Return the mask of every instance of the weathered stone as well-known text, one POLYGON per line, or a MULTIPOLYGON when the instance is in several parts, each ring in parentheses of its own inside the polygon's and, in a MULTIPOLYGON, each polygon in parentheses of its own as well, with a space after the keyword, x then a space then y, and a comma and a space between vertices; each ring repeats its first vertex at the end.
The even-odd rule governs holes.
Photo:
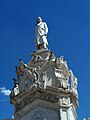
POLYGON ((74 75, 72 71, 68 69, 68 66, 66 61, 65 61, 63 56, 59 57, 61 58, 56 58, 54 54, 54 53, 47 49, 46 50, 46 46, 43 46, 43 42, 42 45, 38 44, 36 45, 37 49, 37 50, 32 53, 32 57, 30 61, 26 65, 20 58, 20 66, 16 66, 16 70, 17 78, 19 84, 18 87, 15 85, 10 95, 10 101, 14 106, 15 110, 14 114, 15 118, 15 120, 77 120, 76 109, 78 106, 78 98, 77 83, 77 79, 74 75))

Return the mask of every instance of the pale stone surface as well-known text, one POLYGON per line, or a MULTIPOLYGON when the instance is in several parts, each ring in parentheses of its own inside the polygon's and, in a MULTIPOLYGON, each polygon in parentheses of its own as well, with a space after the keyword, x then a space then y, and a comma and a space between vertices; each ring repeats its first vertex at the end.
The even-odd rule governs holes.
MULTIPOLYGON (((20 118, 20 120, 59 120, 58 113, 57 111, 53 110, 48 108, 48 109, 44 107, 38 106, 37 107, 33 109, 29 112, 20 118)), ((18 120, 19 120, 19 119, 18 118, 18 120)))
POLYGON ((68 69, 68 66, 67 61, 65 61, 63 56, 59 57, 61 58, 56 58, 55 54, 48 49, 46 48, 48 44, 46 36, 47 36, 48 30, 46 23, 42 22, 42 20, 38 19, 40 20, 37 26, 36 27, 36 44, 37 50, 32 53, 32 57, 30 61, 26 64, 20 59, 19 58, 20 64, 21 65, 17 66, 16 67, 17 80, 16 78, 15 81, 18 81, 19 85, 17 87, 15 83, 13 90, 10 95, 10 101, 14 106, 15 110, 14 112, 15 120, 77 120, 76 109, 78 106, 78 97, 77 84, 78 80, 77 79, 74 75, 72 71, 68 69))
POLYGON ((46 48, 47 48, 48 43, 47 38, 48 28, 46 23, 44 21, 43 23, 41 17, 38 17, 37 19, 37 23, 35 31, 35 35, 36 37, 35 42, 37 49, 46 48))
POLYGON ((19 92, 13 97, 11 97, 11 104, 12 102, 15 106, 15 116, 16 120, 25 120, 23 119, 32 120, 73 120, 77 120, 77 118, 75 112, 76 107, 77 109, 78 103, 77 94, 77 80, 72 71, 70 70, 69 72, 67 62, 65 61, 63 56, 59 58, 56 58, 54 54, 49 50, 43 50, 45 49, 41 50, 38 50, 32 54, 32 57, 28 64, 26 64, 22 61, 20 61, 20 66, 17 67, 16 70, 17 75, 19 83, 19 92), (41 105, 41 101, 39 105, 37 104, 34 103, 32 107, 30 107, 30 104, 35 101, 39 101, 37 100, 41 100, 43 101, 43 106, 39 107, 40 104, 41 105), (53 104, 57 105, 57 107, 53 107, 49 106, 50 102, 53 106, 53 104), (49 103, 47 107, 46 106, 44 101, 49 102, 49 103), (75 109, 71 108, 72 103, 75 108, 75 109), (50 116, 53 112, 54 116, 50 116), (66 111, 63 111, 63 109, 66 109, 66 111), (70 82, 71 82, 70 86, 69 83, 70 82), (39 111, 41 112, 36 112, 39 111), (69 80, 70 77, 70 81, 69 80), (32 108, 33 106, 33 110, 32 108), (23 116, 22 114, 23 112, 23 116))
POLYGON ((77 116, 74 106, 72 105, 68 110, 68 119, 73 120, 77 120, 77 116))
POLYGON ((17 96, 15 95, 19 94, 19 86, 17 85, 14 89, 14 95, 17 96))
POLYGON ((78 80, 74 75, 71 69, 69 72, 71 80, 71 88, 73 93, 78 97, 77 85, 78 83, 77 84, 78 80))

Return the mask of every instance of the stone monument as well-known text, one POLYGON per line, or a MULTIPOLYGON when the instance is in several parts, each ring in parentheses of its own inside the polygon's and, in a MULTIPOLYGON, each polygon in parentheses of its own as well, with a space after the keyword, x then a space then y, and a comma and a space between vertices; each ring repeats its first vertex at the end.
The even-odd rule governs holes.
POLYGON ((76 108, 78 107, 78 102, 77 79, 74 75, 72 71, 73 70, 69 70, 67 63, 62 55, 60 58, 56 58, 55 54, 50 50, 48 48, 48 43, 47 38, 48 28, 46 23, 42 21, 41 17, 37 17, 37 23, 35 31, 35 42, 36 50, 30 55, 32 56, 30 61, 26 64, 20 59, 19 58, 20 65, 15 67, 17 68, 16 69, 17 79, 14 78, 14 87, 10 95, 10 101, 14 106, 14 114, 15 120, 77 120, 76 108))

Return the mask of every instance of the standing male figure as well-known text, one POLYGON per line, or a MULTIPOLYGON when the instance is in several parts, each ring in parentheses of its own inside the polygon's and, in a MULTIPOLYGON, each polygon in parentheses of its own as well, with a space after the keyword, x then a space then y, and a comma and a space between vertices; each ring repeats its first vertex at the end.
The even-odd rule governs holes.
POLYGON ((36 23, 35 35, 36 39, 35 40, 36 48, 39 49, 43 48, 47 48, 48 43, 47 38, 48 28, 46 23, 44 22, 42 22, 42 18, 40 17, 39 16, 36 20, 37 24, 36 23))

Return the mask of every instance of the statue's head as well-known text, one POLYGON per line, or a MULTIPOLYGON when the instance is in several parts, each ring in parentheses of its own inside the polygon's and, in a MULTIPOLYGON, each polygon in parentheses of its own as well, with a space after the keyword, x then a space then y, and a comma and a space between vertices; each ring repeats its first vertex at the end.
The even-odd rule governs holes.
POLYGON ((37 24, 38 23, 42 22, 42 18, 40 17, 39 16, 36 20, 37 24))

